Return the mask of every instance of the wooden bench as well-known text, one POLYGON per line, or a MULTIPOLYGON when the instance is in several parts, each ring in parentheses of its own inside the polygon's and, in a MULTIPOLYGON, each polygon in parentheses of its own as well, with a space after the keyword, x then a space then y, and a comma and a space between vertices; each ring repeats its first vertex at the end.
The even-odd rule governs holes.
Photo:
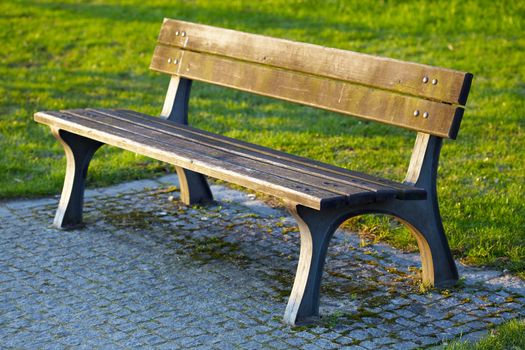
POLYGON ((68 159, 64 186, 54 223, 59 228, 79 225, 82 221, 84 183, 90 159, 101 145, 109 144, 175 165, 180 182, 182 201, 187 204, 212 200, 212 194, 204 175, 223 180, 281 198, 297 221, 300 229, 301 245, 297 272, 284 317, 285 322, 291 324, 318 316, 320 284, 328 244, 337 226, 351 217, 367 213, 385 213, 399 218, 416 237, 421 254, 423 283, 439 286, 450 286, 458 280, 458 274, 442 225, 436 193, 438 159, 443 138, 456 139, 473 74, 235 31, 170 19, 166 19, 162 26, 150 68, 172 76, 160 118, 129 110, 85 109, 37 112, 34 120, 50 126, 55 137, 63 144, 68 159), (400 183, 318 162, 201 130, 188 126, 188 105, 192 80, 200 81, 302 104, 416 131, 417 135, 406 178, 400 183))

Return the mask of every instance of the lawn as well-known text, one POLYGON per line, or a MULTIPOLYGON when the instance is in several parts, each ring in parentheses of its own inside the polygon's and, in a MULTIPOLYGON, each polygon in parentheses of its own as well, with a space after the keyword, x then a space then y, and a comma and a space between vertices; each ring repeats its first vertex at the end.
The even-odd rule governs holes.
POLYGON ((476 343, 465 342, 460 340, 453 342, 447 346, 444 347, 445 350, 521 350, 525 349, 525 320, 512 320, 500 326, 493 330, 486 336, 476 343))
MULTIPOLYGON (((2 1, 0 8, 0 198, 33 197, 60 193, 65 163, 62 149, 46 128, 32 121, 32 114, 39 110, 81 107, 124 107, 152 114, 160 113, 168 77, 147 70, 163 16, 247 31, 472 72, 475 76, 465 115, 457 141, 445 141, 440 164, 438 190, 444 224, 455 256, 470 264, 497 266, 525 277, 525 210, 523 195, 525 180, 524 118, 525 104, 525 2, 521 1, 325 1, 128 1, 119 2, 85 1, 2 1)), ((196 83, 192 93, 191 125, 349 168, 399 180, 403 179, 415 135, 411 132, 334 114, 196 83)), ((172 171, 172 167, 134 154, 107 147, 97 153, 90 169, 89 187, 103 186, 132 179, 149 177, 172 171)), ((415 240, 384 217, 353 221, 355 227, 400 247, 413 248, 415 240)))

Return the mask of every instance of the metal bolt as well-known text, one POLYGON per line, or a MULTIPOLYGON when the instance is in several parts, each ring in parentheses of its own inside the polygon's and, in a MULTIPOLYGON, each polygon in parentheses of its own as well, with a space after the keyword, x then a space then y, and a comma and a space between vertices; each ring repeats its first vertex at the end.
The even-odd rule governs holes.
POLYGON ((413 114, 414 114, 415 117, 419 116, 420 112, 419 110, 415 110, 413 114))
POLYGON ((429 80, 430 79, 426 76, 424 76, 422 80, 424 82, 422 83, 427 83, 429 80))
POLYGON ((185 37, 186 36, 186 32, 184 31, 182 31, 181 34, 181 36, 185 37))
POLYGON ((168 63, 171 63, 171 58, 168 58, 168 63))
POLYGON ((439 82, 438 81, 437 79, 433 79, 432 82, 433 85, 435 85, 439 82))
POLYGON ((178 59, 174 58, 173 60, 173 64, 177 64, 178 63, 178 59))
POLYGON ((429 117, 429 113, 428 112, 424 112, 423 115, 424 118, 428 118, 429 117))
POLYGON ((175 33, 176 36, 179 36, 180 31, 179 33, 178 29, 175 33))

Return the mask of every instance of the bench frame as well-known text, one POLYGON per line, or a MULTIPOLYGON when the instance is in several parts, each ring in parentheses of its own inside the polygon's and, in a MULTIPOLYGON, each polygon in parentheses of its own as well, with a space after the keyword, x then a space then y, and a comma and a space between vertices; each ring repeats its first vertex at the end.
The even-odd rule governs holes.
MULTIPOLYGON (((421 257, 423 283, 439 287, 449 287, 458 281, 458 272, 445 235, 439 211, 436 187, 438 163, 443 138, 418 131, 409 167, 403 183, 427 190, 427 198, 423 200, 391 200, 361 205, 353 205, 317 210, 290 201, 286 201, 287 208, 297 221, 300 231, 300 255, 295 279, 284 317, 285 322, 292 325, 298 322, 309 322, 319 317, 319 301, 320 287, 324 264, 330 240, 337 228, 349 218, 363 214, 376 213, 391 215, 399 219, 416 238, 421 257)), ((58 128, 50 124, 53 134, 62 144, 66 153, 67 165, 64 185, 57 212, 54 221, 54 226, 61 228, 77 227, 82 224, 82 210, 86 175, 91 158, 103 143, 58 128)), ((188 108, 192 80, 182 77, 173 75, 170 81, 161 116, 176 123, 188 124, 188 108)), ((176 170, 180 182, 181 200, 187 204, 201 203, 214 200, 205 175, 176 166, 176 170)))

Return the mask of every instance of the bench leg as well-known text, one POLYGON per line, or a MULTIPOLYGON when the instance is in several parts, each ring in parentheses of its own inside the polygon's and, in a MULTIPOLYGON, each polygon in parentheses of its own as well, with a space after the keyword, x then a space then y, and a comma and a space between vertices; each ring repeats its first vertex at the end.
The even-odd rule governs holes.
POLYGON ((388 212, 400 218, 412 232, 416 238, 420 249, 424 283, 438 287, 447 287, 456 283, 458 279, 458 274, 443 227, 438 202, 437 189, 437 173, 439 156, 442 144, 441 138, 422 133, 418 133, 405 182, 427 190, 427 199, 420 201, 410 201, 388 202, 383 205, 388 212))
POLYGON ((300 255, 296 275, 292 290, 286 309, 284 317, 284 322, 293 326, 297 322, 306 322, 315 320, 319 315, 319 305, 320 287, 324 264, 329 242, 335 231, 341 222, 341 213, 332 211, 319 211, 305 207, 296 205, 289 205, 289 210, 296 219, 300 230, 300 238, 301 242, 300 255))
POLYGON ((420 252, 422 265, 422 279, 424 284, 441 288, 453 286, 458 281, 458 272, 443 227, 437 204, 431 198, 416 204, 404 203, 398 206, 393 212, 409 229, 416 238, 420 252))
POLYGON ((213 200, 213 196, 210 188, 204 175, 180 167, 176 167, 176 170, 179 181, 180 191, 181 197, 181 201, 187 205, 199 203, 204 203, 213 200))
POLYGON ((58 228, 70 228, 78 226, 82 224, 82 215, 85 181, 89 164, 92 157, 96 150, 103 145, 103 143, 52 127, 51 129, 53 134, 60 142, 63 146, 65 151, 67 163, 65 178, 64 184, 58 208, 54 220, 53 225, 58 228))
POLYGON ((444 232, 436 198, 431 192, 427 200, 415 201, 402 201, 394 200, 381 203, 373 203, 353 207, 328 209, 319 211, 298 205, 288 204, 289 212, 296 218, 300 231, 301 246, 299 261, 292 291, 285 311, 284 322, 291 325, 301 322, 314 321, 319 315, 320 285, 327 251, 330 240, 337 228, 346 220, 355 216, 374 213, 392 215, 400 219, 409 229, 416 238, 420 251, 422 267, 422 279, 425 284, 438 287, 448 287, 454 285, 458 279, 458 273, 444 232))
POLYGON ((389 214, 398 218, 411 232, 416 239, 420 252, 422 268, 422 279, 424 284, 441 288, 453 286, 458 281, 458 272, 443 227, 435 191, 429 191, 426 200, 395 200, 382 203, 374 203, 361 207, 357 210, 350 212, 347 218, 358 215, 370 213, 378 213, 389 214))

